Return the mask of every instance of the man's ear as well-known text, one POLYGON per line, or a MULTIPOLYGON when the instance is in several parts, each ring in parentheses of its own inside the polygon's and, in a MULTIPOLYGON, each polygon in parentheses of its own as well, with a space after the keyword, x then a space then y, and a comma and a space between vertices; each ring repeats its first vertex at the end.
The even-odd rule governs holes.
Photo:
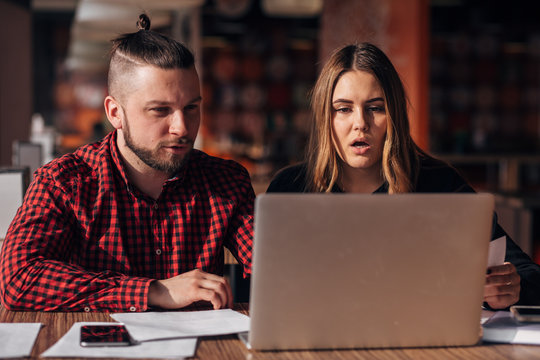
POLYGON ((115 129, 121 129, 122 127, 123 112, 122 108, 115 98, 109 95, 105 98, 104 103, 105 112, 107 117, 109 121, 115 129))

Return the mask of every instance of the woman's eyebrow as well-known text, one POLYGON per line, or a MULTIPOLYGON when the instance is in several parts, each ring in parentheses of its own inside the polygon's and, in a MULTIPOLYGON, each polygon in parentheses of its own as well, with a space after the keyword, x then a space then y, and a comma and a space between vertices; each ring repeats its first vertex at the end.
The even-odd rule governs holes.
MULTIPOLYGON (((332 101, 333 104, 338 103, 353 103, 353 101, 352 100, 344 99, 340 98, 332 101)), ((370 99, 365 102, 367 103, 371 103, 379 101, 383 101, 384 103, 384 98, 380 97, 375 98, 371 99, 370 99)))
POLYGON ((333 100, 332 103, 353 103, 353 101, 346 99, 335 99, 337 100, 333 100))

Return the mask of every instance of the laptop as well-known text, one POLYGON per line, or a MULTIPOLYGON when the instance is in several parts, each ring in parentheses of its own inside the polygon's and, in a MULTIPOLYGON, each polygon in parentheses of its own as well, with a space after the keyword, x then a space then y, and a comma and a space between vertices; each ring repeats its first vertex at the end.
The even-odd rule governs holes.
POLYGON ((494 197, 490 194, 405 194, 395 195, 373 194, 263 194, 256 197, 254 245, 250 303, 250 332, 241 336, 249 348, 259 350, 426 347, 475 345, 479 342, 481 331, 481 310, 489 243, 491 236, 494 197))

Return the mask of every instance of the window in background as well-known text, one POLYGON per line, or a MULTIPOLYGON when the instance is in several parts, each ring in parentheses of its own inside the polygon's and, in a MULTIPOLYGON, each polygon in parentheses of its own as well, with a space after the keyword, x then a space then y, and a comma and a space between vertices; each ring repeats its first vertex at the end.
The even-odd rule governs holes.
POLYGON ((234 9, 221 6, 221 1, 204 5, 202 16, 203 80, 204 110, 202 128, 202 149, 213 155, 234 159, 246 166, 255 181, 267 179, 279 168, 301 159, 307 137, 309 124, 309 91, 316 79, 317 55, 318 17, 275 17, 265 14, 258 1, 247 1, 234 9))

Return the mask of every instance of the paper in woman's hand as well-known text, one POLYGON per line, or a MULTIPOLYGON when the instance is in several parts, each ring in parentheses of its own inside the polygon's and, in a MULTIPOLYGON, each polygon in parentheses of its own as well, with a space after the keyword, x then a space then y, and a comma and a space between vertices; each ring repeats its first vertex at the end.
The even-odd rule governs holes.
POLYGON ((489 247, 488 258, 488 262, 487 266, 488 268, 493 266, 502 265, 505 259, 506 245, 506 235, 491 241, 489 247))

